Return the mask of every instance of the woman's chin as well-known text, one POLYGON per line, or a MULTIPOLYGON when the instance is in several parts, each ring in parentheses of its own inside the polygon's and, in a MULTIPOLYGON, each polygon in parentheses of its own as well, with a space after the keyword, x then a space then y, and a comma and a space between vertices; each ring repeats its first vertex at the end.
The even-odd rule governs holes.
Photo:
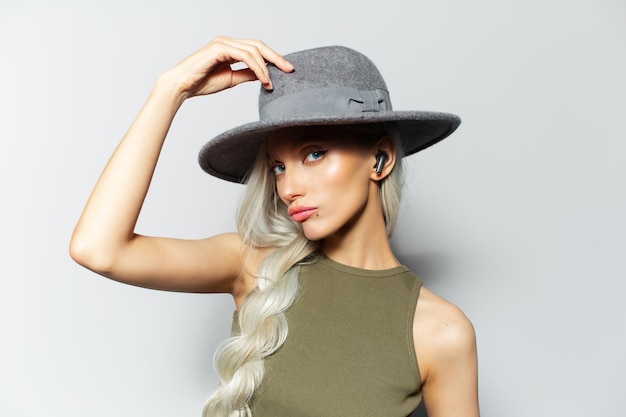
POLYGON ((316 242, 316 241, 320 241, 327 237, 329 235, 328 234, 318 228, 312 227, 306 227, 308 226, 303 224, 303 232, 305 236, 308 240, 316 242))
POLYGON ((316 242, 324 239, 325 238, 316 234, 310 234, 304 233, 305 237, 310 241, 316 242))

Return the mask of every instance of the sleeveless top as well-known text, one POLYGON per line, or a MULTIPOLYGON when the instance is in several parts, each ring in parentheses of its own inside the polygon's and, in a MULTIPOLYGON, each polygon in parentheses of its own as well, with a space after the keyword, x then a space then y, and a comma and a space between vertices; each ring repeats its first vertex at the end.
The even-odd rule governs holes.
MULTIPOLYGON (((407 417, 416 409, 421 400, 421 381, 413 340, 413 318, 422 281, 403 266, 385 270, 366 270, 343 265, 321 255, 317 261, 302 266, 300 272, 300 296, 286 312, 290 332, 284 344, 277 352, 265 359, 266 374, 257 393, 249 405, 254 417, 407 417)), ((238 317, 235 311, 233 323, 233 334, 239 333, 238 317)))

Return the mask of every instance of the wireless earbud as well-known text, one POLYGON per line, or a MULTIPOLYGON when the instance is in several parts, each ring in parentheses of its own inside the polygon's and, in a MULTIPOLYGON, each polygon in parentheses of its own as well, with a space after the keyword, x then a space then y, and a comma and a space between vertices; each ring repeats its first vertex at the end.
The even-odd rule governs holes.
POLYGON ((388 159, 388 155, 383 152, 381 152, 376 155, 376 164, 374 167, 376 171, 376 173, 380 175, 382 172, 384 166, 388 159))

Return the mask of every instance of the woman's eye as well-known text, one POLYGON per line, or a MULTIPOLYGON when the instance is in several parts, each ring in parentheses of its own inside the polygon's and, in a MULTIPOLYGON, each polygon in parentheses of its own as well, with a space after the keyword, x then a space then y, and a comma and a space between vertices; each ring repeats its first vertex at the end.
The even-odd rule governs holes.
POLYGON ((280 165, 276 165, 270 168, 270 172, 271 170, 276 176, 285 172, 285 167, 286 166, 278 164, 280 165))
POLYGON ((311 152, 307 154, 306 159, 307 162, 313 162, 318 160, 322 158, 327 151, 325 150, 317 150, 311 152))

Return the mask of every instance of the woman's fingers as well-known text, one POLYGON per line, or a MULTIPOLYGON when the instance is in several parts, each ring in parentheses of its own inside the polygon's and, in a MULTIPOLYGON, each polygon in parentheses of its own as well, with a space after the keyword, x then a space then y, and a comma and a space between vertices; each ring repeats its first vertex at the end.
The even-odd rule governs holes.
POLYGON ((214 39, 204 47, 181 62, 173 71, 183 89, 182 93, 187 97, 214 93, 248 81, 259 80, 267 90, 272 88, 269 72, 266 63, 272 63, 282 70, 288 72, 293 71, 293 66, 279 54, 261 41, 257 40, 239 39, 220 36, 214 39), (232 70, 231 65, 237 63, 242 63, 248 68, 232 70))
MULTIPOLYGON (((246 69, 234 70, 231 76, 232 82, 232 86, 234 86, 245 82, 254 81, 258 79, 258 78, 254 72, 247 67, 246 69)), ((265 88, 271 88, 270 86, 265 88)), ((264 86, 267 84, 263 84, 264 86)), ((271 80, 270 83, 271 86, 271 80)))
MULTIPOLYGON (((260 40, 237 39, 220 37, 215 40, 226 46, 225 52, 230 55, 234 62, 242 62, 254 73, 256 77, 266 88, 271 89, 271 81, 268 69, 266 63, 272 63, 285 72, 290 72, 294 69, 292 65, 279 54, 260 40)), ((234 78, 244 81, 250 81, 250 75, 247 71, 243 70, 234 78)), ((225 55, 222 59, 226 59, 225 55)))

